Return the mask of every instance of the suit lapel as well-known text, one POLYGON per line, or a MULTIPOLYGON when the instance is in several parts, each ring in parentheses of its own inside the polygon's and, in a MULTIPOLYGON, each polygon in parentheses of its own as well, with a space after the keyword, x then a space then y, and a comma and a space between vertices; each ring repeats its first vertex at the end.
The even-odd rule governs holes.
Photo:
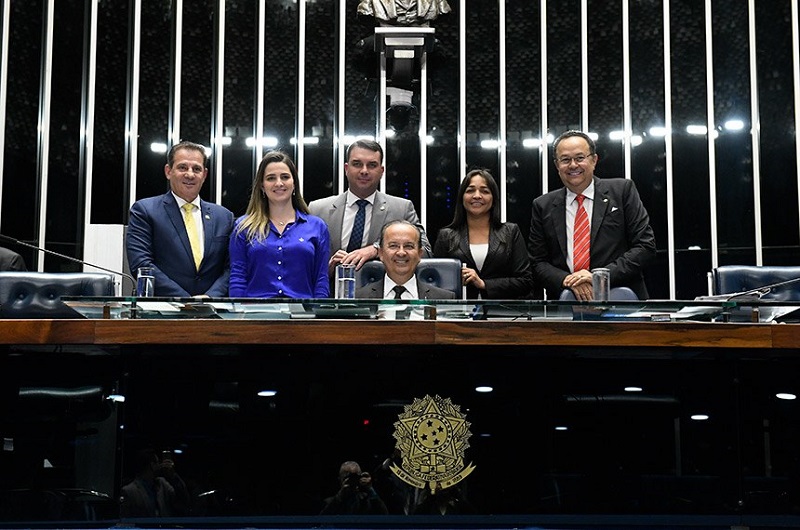
POLYGON ((552 228, 555 232, 557 237, 556 238, 561 248, 561 252, 566 263, 567 251, 566 214, 566 189, 564 186, 560 191, 555 198, 552 204, 553 209, 551 217, 553 224, 552 228))
POLYGON ((421 281, 418 277, 416 278, 418 299, 428 299, 429 294, 430 290, 430 286, 428 283, 421 281))
POLYGON ((595 242, 597 237, 598 232, 609 209, 612 204, 612 201, 609 196, 608 189, 600 179, 596 178, 594 180, 595 190, 591 226, 590 241, 595 242))
POLYGON ((494 227, 490 227, 489 240, 487 254, 481 272, 485 273, 488 271, 492 271, 495 264, 494 262, 497 257, 502 257, 502 259, 508 259, 500 249, 507 243, 503 239, 498 231, 494 227))
POLYGON ((204 247, 203 258, 201 262, 201 268, 209 251, 212 247, 212 240, 214 233, 214 224, 215 220, 212 214, 212 209, 210 204, 202 200, 200 201, 201 207, 201 221, 203 225, 203 231, 204 247))
POLYGON ((346 206, 347 193, 346 192, 339 195, 332 203, 329 210, 327 218, 330 220, 328 224, 330 239, 332 247, 338 250, 341 246, 342 242, 343 218, 346 206))
POLYGON ((378 298, 382 299, 384 295, 384 280, 380 280, 378 283, 371 288, 373 296, 370 297, 372 298, 378 298))
POLYGON ((184 249, 185 256, 194 266, 194 260, 188 236, 182 215, 175 199, 169 191, 165 196, 163 204, 166 216, 169 218, 184 249))
POLYGON ((475 262, 470 250, 469 241, 468 230, 465 226, 459 230, 459 249, 461 253, 464 257, 468 267, 472 268, 476 268, 475 262))
POLYGON ((387 206, 386 195, 377 190, 374 201, 369 234, 369 241, 375 241, 379 240, 381 234, 381 230, 385 223, 388 215, 387 206))

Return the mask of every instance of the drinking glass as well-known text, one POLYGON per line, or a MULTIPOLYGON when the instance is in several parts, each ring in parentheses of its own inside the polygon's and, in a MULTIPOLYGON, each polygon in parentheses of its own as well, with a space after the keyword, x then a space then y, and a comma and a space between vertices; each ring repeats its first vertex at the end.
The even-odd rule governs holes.
POLYGON ((154 270, 152 267, 139 267, 137 273, 136 297, 152 297, 155 295, 154 290, 155 285, 154 270))
POLYGON ((352 264, 339 264, 336 269, 335 298, 347 299, 351 299, 355 298, 355 266, 352 264))

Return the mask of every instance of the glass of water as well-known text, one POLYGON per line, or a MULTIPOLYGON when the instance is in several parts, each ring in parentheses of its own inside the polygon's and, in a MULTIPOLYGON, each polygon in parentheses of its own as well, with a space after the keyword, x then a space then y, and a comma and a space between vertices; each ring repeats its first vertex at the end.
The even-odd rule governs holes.
POLYGON ((155 286, 154 269, 151 267, 139 267, 137 273, 136 297, 151 297, 155 296, 154 290, 155 286))
POLYGON ((339 264, 336 268, 335 298, 347 299, 351 299, 355 298, 355 266, 352 264, 339 264))

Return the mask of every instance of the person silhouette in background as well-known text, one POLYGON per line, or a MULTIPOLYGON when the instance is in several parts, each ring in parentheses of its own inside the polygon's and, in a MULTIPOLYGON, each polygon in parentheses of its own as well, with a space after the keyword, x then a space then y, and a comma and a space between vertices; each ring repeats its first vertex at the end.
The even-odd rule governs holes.
POLYGON ((419 490, 419 494, 417 499, 417 503, 414 507, 412 514, 419 515, 457 515, 474 514, 476 509, 467 501, 465 493, 465 485, 462 483, 443 489, 437 489, 435 494, 426 489, 419 490))
POLYGON ((388 509, 372 485, 372 479, 369 473, 362 471, 360 465, 354 461, 346 461, 341 464, 339 472, 339 490, 335 495, 325 499, 320 515, 364 514, 379 515, 388 514, 388 509))
POLYGON ((171 517, 187 515, 189 502, 188 490, 184 482, 176 472, 174 460, 171 455, 166 455, 162 458, 156 450, 147 448, 139 451, 135 456, 136 472, 135 478, 121 489, 120 506, 120 514, 121 518, 132 517, 171 517))

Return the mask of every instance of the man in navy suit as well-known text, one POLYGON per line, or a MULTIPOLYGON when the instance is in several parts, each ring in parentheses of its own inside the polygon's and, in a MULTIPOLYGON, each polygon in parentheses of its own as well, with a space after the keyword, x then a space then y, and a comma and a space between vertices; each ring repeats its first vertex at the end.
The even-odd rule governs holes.
POLYGON ((416 225, 404 220, 397 220, 388 222, 382 229, 380 240, 379 257, 385 268, 385 274, 383 279, 365 285, 357 289, 355 293, 356 298, 425 299, 454 299, 456 295, 453 291, 437 287, 432 284, 419 280, 415 275, 417 267, 421 259, 422 251, 421 231, 416 225))
POLYGON ((199 194, 207 175, 205 147, 191 142, 181 142, 171 148, 164 171, 171 190, 163 195, 138 200, 131 208, 126 241, 129 264, 134 275, 139 267, 154 267, 155 295, 166 297, 191 297, 198 296, 221 297, 227 296, 230 270, 228 251, 229 238, 233 224, 233 213, 222 206, 201 200, 199 194), (193 250, 184 217, 184 208, 189 209, 198 233, 199 248, 193 250))
POLYGON ((592 275, 590 269, 603 267, 610 269, 610 287, 630 287, 640 299, 647 299, 648 295, 643 276, 643 269, 656 253, 654 234, 649 222, 649 218, 633 182, 623 178, 603 179, 595 177, 594 171, 598 158, 594 141, 585 133, 577 131, 566 131, 554 142, 555 164, 564 187, 541 196, 533 200, 531 226, 528 243, 535 282, 546 289, 550 298, 558 298, 563 289, 570 289, 578 300, 592 300, 592 275), (573 270, 573 229, 578 206, 577 195, 584 195, 583 204, 590 221, 590 268, 573 270))
POLYGON ((431 255, 431 248, 412 202, 407 199, 385 194, 377 190, 384 172, 382 147, 377 142, 362 139, 356 141, 349 146, 346 155, 347 161, 344 166, 345 172, 348 182, 348 190, 341 194, 313 201, 308 205, 310 213, 323 219, 328 226, 330 237, 330 247, 329 274, 332 276, 336 266, 341 263, 355 265, 357 270, 361 268, 365 262, 378 258, 379 239, 382 227, 389 221, 403 219, 417 226, 421 230, 423 247, 426 257, 431 255), (357 243, 354 248, 348 249, 359 207, 358 200, 366 201, 365 220, 361 239, 357 243))

